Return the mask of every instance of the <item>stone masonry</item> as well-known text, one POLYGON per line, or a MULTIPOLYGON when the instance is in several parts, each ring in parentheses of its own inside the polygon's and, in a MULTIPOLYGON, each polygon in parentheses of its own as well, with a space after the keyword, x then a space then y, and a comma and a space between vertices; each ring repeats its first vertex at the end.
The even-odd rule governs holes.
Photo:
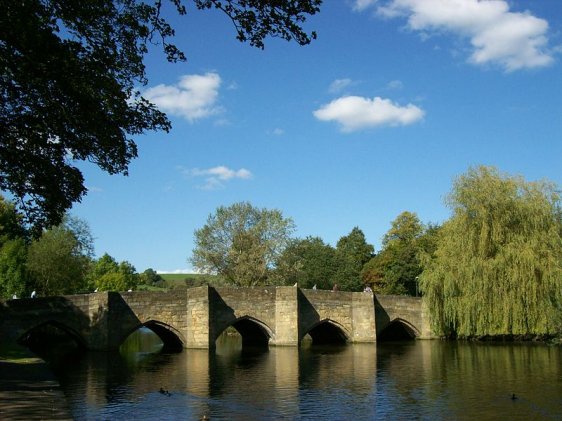
POLYGON ((305 336, 319 328, 330 327, 323 332, 335 332, 348 342, 375 342, 379 333, 398 323, 417 338, 432 338, 426 310, 420 298, 397 296, 374 296, 368 293, 315 290, 304 290, 294 287, 215 288, 205 286, 166 292, 105 292, 81 295, 0 301, 0 340, 16 342, 37 327, 46 324, 52 324, 65 331, 88 349, 97 350, 117 349, 130 333, 142 326, 152 329, 170 348, 213 348, 216 340, 229 325, 235 327, 249 343, 261 343, 280 346, 298 346, 305 336))

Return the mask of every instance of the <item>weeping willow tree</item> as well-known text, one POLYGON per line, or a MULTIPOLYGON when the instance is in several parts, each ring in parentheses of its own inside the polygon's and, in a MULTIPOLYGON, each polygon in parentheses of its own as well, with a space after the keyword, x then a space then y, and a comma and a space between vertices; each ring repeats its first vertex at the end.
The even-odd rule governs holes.
POLYGON ((555 185, 547 181, 527 182, 522 178, 500 174, 495 168, 481 166, 470 170, 455 180, 452 190, 446 200, 453 213, 439 234, 438 246, 433 256, 425 256, 420 285, 429 307, 434 331, 443 334, 456 334, 461 337, 491 335, 553 335, 559 327, 557 319, 562 299, 562 219, 559 195, 555 185))

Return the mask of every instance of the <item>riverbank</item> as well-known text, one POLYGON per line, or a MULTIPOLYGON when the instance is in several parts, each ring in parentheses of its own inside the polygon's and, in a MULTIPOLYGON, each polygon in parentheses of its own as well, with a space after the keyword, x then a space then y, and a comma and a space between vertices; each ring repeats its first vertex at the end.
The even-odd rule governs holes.
POLYGON ((458 341, 479 342, 488 343, 492 342, 499 343, 539 343, 547 345, 558 345, 562 346, 562 336, 550 335, 533 335, 529 334, 525 335, 520 335, 506 334, 504 335, 486 335, 474 336, 452 337, 442 338, 447 340, 458 341))
POLYGON ((30 354, 0 359, 0 420, 72 420, 65 396, 58 382, 46 362, 30 354))

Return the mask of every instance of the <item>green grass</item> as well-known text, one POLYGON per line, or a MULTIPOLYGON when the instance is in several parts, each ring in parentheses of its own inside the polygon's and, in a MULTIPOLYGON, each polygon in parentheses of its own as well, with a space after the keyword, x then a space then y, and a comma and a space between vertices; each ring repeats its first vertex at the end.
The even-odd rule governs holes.
POLYGON ((177 288, 192 287, 206 285, 210 283, 216 283, 220 278, 214 275, 202 274, 159 274, 164 280, 167 288, 177 288))
POLYGON ((197 277, 204 276, 206 275, 190 274, 182 274, 172 273, 164 274, 160 273, 159 275, 166 281, 174 281, 172 282, 178 281, 182 281, 186 279, 188 279, 192 277, 197 277))
POLYGON ((15 344, 9 344, 5 343, 0 343, 0 361, 9 362, 19 363, 24 364, 34 363, 40 360, 36 356, 32 354, 28 348, 15 344))
POLYGON ((136 290, 141 291, 164 291, 168 288, 164 287, 153 286, 151 285, 139 284, 136 288, 136 290))

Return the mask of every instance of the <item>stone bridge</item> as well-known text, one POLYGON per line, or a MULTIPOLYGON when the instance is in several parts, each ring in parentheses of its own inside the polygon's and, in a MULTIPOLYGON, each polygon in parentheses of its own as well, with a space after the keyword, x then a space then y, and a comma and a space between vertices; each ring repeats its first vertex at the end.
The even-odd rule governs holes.
POLYGON ((299 346, 307 334, 315 344, 330 343, 359 343, 406 336, 413 338, 431 338, 428 318, 421 299, 401 296, 375 296, 369 293, 309 290, 292 287, 216 288, 204 286, 185 290, 174 290, 167 292, 105 292, 81 295, 0 301, 0 337, 3 342, 19 342, 39 327, 51 325, 63 330, 88 350, 115 350, 134 331, 143 326, 149 328, 157 334, 168 349, 195 348, 214 348, 216 339, 229 327, 234 327, 242 336, 243 345, 266 346, 270 345, 299 346))

